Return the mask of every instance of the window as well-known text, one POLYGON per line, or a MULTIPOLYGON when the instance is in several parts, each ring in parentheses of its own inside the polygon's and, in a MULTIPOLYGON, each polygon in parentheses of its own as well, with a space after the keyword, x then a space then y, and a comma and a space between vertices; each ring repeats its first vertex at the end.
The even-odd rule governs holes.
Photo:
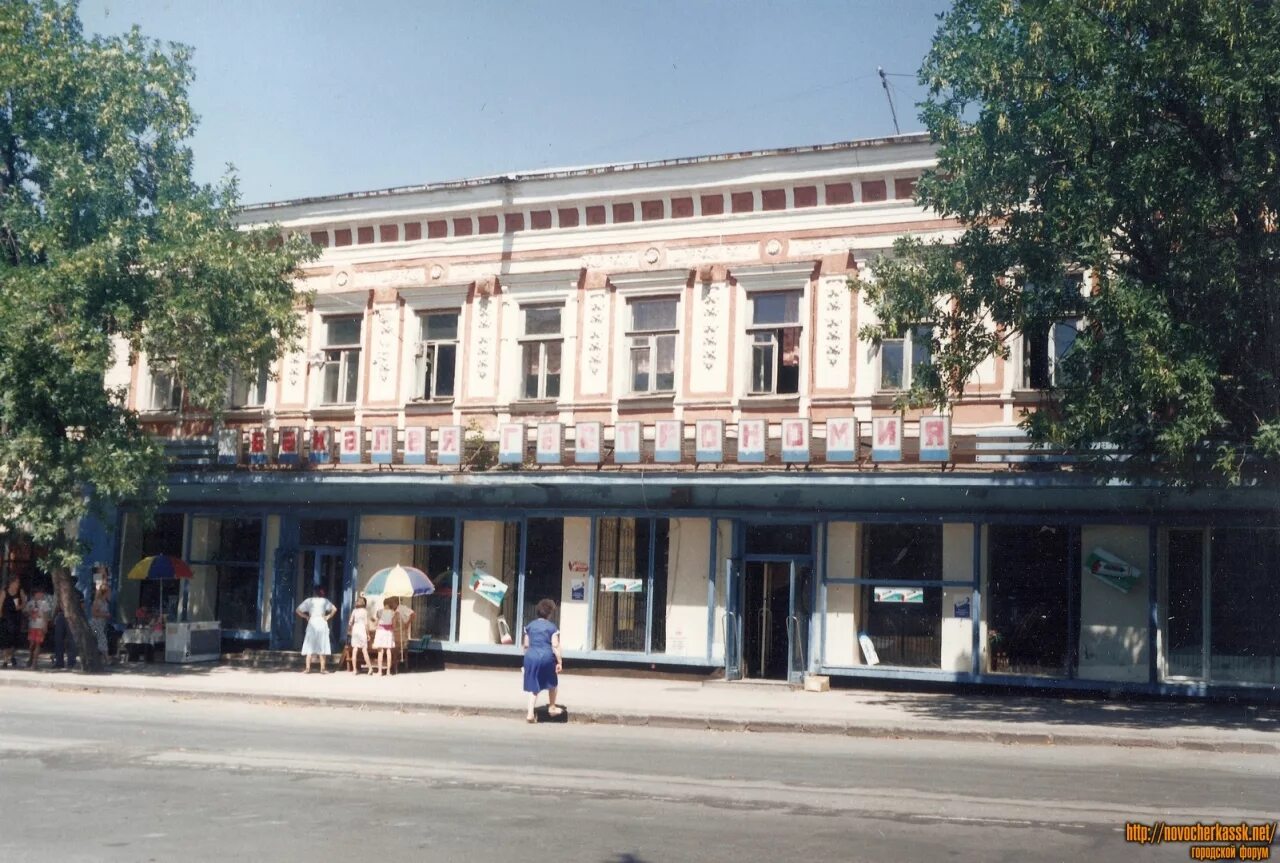
POLYGON ((232 409, 261 407, 265 404, 268 373, 265 363, 253 377, 246 377, 238 373, 233 373, 229 381, 227 406, 232 409))
POLYGON ((599 583, 595 600, 595 650, 662 653, 666 650, 666 626, 668 579, 669 521, 661 518, 600 518, 597 522, 597 551, 596 572, 599 583))
POLYGON ((259 518, 218 518, 196 517, 192 519, 191 556, 190 563, 197 578, 201 578, 214 589, 212 618, 220 621, 223 629, 255 632, 261 629, 262 610, 259 601, 262 573, 263 520, 259 518))
POLYGON ((561 306, 549 307, 530 307, 524 309, 525 325, 522 340, 522 362, 523 380, 521 397, 525 399, 557 399, 560 393, 561 357, 562 344, 561 329, 561 306))
POLYGON ((1056 321, 1047 327, 1039 326, 1032 328, 1024 340, 1024 381, 1026 388, 1047 389, 1063 384, 1059 366, 1072 350, 1081 327, 1082 319, 1076 315, 1056 321))
POLYGON ((459 313, 455 311, 426 313, 421 316, 421 326, 418 353, 418 391, 415 396, 429 400, 445 400, 454 398, 455 386, 459 313))
POLYGON ((637 394, 674 392, 675 386, 675 362, 678 301, 674 298, 633 300, 629 303, 630 325, 627 335, 630 351, 631 392, 637 394))
POLYGON ((183 399, 183 390, 174 371, 153 368, 151 374, 150 409, 157 411, 175 411, 180 409, 183 399))
POLYGON ((880 348, 881 374, 880 379, 880 390, 908 390, 917 382, 921 370, 930 363, 933 328, 931 324, 920 324, 912 327, 900 338, 882 340, 880 348))
POLYGON ((360 360, 361 316, 333 317, 324 319, 325 347, 323 353, 323 379, 322 404, 348 404, 356 402, 360 360))
POLYGON ((799 314, 801 291, 758 293, 751 296, 752 322, 748 331, 751 350, 751 394, 793 394, 799 392, 801 328, 799 314))
POLYGON ((923 585, 919 582, 936 582, 942 579, 943 533, 940 525, 869 524, 864 530, 865 582, 860 585, 861 627, 872 643, 880 663, 893 666, 936 668, 941 666, 943 588, 933 584, 923 585))
POLYGON ((413 565, 425 572, 432 581, 435 591, 430 595, 411 598, 411 607, 415 614, 410 637, 424 635, 442 641, 452 641, 451 621, 458 581, 455 577, 454 558, 455 520, 447 517, 416 517, 414 531, 413 565))

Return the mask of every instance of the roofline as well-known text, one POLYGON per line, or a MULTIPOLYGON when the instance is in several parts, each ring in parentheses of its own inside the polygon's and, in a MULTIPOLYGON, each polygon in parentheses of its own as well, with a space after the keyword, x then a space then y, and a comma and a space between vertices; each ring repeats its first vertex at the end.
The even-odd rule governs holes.
POLYGON ((241 207, 241 212, 264 211, 319 203, 372 198, 536 180, 557 179, 608 174, 662 167, 699 164, 760 157, 860 149, 888 144, 929 142, 930 136, 927 131, 814 145, 798 146, 639 162, 614 163, 591 166, 561 168, 493 175, 450 181, 299 198, 250 204, 241 207))

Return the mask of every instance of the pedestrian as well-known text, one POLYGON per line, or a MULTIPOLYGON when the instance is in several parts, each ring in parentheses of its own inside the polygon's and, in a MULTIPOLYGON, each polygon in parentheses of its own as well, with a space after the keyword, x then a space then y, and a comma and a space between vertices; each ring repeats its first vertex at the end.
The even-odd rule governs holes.
POLYGON ((101 576, 102 580, 97 583, 94 598, 91 605, 91 627, 95 635, 98 652, 102 655, 104 662, 108 660, 110 655, 107 629, 110 617, 110 587, 105 567, 98 567, 97 571, 101 576))
MULTIPOLYGON (((53 657, 55 669, 74 668, 77 660, 77 648, 68 618, 63 607, 62 594, 58 593, 56 598, 53 622, 53 657)), ((80 602, 80 594, 78 590, 69 591, 74 601, 80 602)))
POLYGON ((392 653, 395 649, 394 627, 397 616, 398 597, 388 597, 377 613, 374 640, 372 645, 377 654, 378 669, 382 676, 387 676, 391 670, 392 653))
POLYGON ((543 690, 547 690, 549 698, 548 715, 554 717, 563 714, 563 708, 557 706, 558 675, 562 670, 562 658, 559 630, 550 619, 556 611, 556 604, 552 599, 544 598, 538 602, 535 609, 536 619, 525 627, 523 637, 524 659, 524 689, 528 696, 526 722, 536 722, 535 707, 538 695, 543 690))
POLYGON ((395 654, 398 666, 407 667, 407 648, 412 636, 412 625, 416 614, 408 601, 403 601, 397 597, 392 607, 396 614, 394 631, 396 646, 395 654))
POLYGON ((15 653, 21 641, 23 613, 27 597, 21 586, 20 578, 14 575, 9 580, 4 590, 0 595, 0 667, 6 663, 11 666, 16 666, 17 662, 15 653))
POLYGON ((52 604, 43 589, 36 589, 31 600, 27 604, 25 610, 28 622, 28 641, 29 653, 28 668, 37 668, 40 651, 44 641, 53 612, 52 604))
POLYGON ((359 654, 363 653, 364 661, 368 672, 371 676, 374 672, 369 653, 369 635, 368 631, 369 621, 367 606, 367 599, 362 595, 355 600, 355 606, 350 617, 348 627, 348 637, 351 654, 351 669, 353 673, 358 673, 359 667, 359 654))
POLYGON ((310 673, 313 656, 319 656, 320 673, 327 674, 326 663, 331 651, 329 622, 337 612, 337 608, 326 598, 324 588, 317 587, 313 596, 304 600, 296 609, 297 616, 307 621, 307 627, 301 652, 305 659, 304 673, 310 673))

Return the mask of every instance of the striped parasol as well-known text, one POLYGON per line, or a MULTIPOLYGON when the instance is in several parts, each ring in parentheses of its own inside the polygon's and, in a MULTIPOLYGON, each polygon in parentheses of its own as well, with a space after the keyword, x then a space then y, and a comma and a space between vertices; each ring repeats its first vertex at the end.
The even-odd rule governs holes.
POLYGON ((162 554, 143 558, 130 569, 126 577, 129 580, 149 580, 190 579, 194 576, 188 564, 179 558, 169 555, 162 554))
POLYGON ((414 567, 397 564, 378 571, 373 575, 364 589, 364 594, 369 597, 409 597, 431 595, 435 589, 429 577, 421 570, 414 567))

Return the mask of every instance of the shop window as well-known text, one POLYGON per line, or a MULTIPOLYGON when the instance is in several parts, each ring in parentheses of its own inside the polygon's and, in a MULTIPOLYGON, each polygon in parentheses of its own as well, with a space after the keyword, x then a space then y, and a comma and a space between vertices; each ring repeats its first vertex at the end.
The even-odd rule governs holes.
POLYGON ((941 525, 868 524, 863 530, 864 583, 859 585, 859 636, 866 635, 873 645, 880 665, 937 668, 941 665, 942 587, 920 583, 942 581, 943 532, 941 525))
POLYGON ((601 518, 597 520, 596 559, 597 594, 595 598, 595 650, 664 653, 665 643, 669 539, 669 523, 668 519, 601 518))
POLYGON ((800 377, 800 354, 802 329, 799 310, 802 291, 797 290, 751 294, 751 324, 748 329, 751 354, 750 359, 750 392, 754 395, 798 393, 800 377))
POLYGON ((459 313, 455 311, 426 313, 421 316, 419 345, 417 352, 417 375, 418 387, 414 397, 430 400, 446 400, 454 398, 458 345, 458 331, 459 313))
POLYGON ((934 327, 930 324, 911 326, 902 337, 883 339, 880 345, 880 389, 884 391, 909 390, 919 382, 923 370, 931 361, 931 345, 934 327))
POLYGON ((675 390, 675 356, 676 352, 678 301, 674 298, 633 300, 627 305, 630 318, 627 334, 630 356, 631 392, 635 394, 668 393, 675 390))
POLYGON ((262 574, 261 557, 262 553, 263 521, 259 518, 240 519, 236 518, 217 519, 200 517, 192 520, 193 546, 191 565, 196 573, 213 582, 213 619, 219 620, 224 630, 258 631, 261 627, 261 612, 259 598, 262 574))
POLYGON ((264 363, 253 376, 245 376, 238 372, 233 372, 229 381, 226 404, 229 409, 236 409, 257 408, 265 405, 268 376, 268 367, 264 363))
POLYGON ((362 318, 358 316, 339 316, 324 318, 324 339, 321 404, 351 404, 356 401, 359 375, 362 318))
POLYGON ((525 626, 535 618, 534 610, 540 599, 551 598, 559 605, 562 599, 563 550, 564 530, 562 518, 528 518, 527 525, 525 555, 525 570, 522 587, 522 612, 519 626, 525 626))
POLYGON ((423 635, 439 640, 452 641, 451 620, 455 603, 454 570, 455 562, 455 522, 453 518, 419 517, 414 519, 414 554, 413 565, 428 575, 435 589, 432 595, 412 598, 411 607, 415 613, 411 638, 423 635))
POLYGON ((547 400, 558 399, 560 392, 562 337, 561 323, 562 307, 529 307, 524 309, 524 334, 521 338, 522 362, 522 385, 521 398, 529 400, 547 400))
POLYGON ((1280 680, 1280 531, 1273 529, 1215 529, 1210 533, 1209 612, 1209 676, 1213 682, 1229 682, 1275 684, 1280 680))
MULTIPOLYGON (((126 622, 140 618, 148 618, 156 613, 162 613, 168 621, 178 621, 181 582, 175 581, 144 580, 136 582, 138 592, 136 601, 128 603, 126 622)), ((183 555, 185 516, 180 513, 156 513, 151 525, 141 530, 139 561, 143 557, 159 554, 165 554, 179 557, 183 555)), ((120 591, 121 605, 125 604, 125 584, 120 591)), ((130 569, 138 560, 125 560, 124 565, 130 569)), ((124 577, 128 573, 126 568, 120 575, 124 577)))
POLYGON ((1206 547, 1205 531, 1197 530, 1169 530, 1167 542, 1168 580, 1166 655, 1168 676, 1199 677, 1203 676, 1204 642, 1204 554, 1206 547))
POLYGON ((1072 633, 1069 618, 1070 590, 1078 590, 1078 581, 1072 578, 1069 568, 1069 530, 1062 526, 1028 526, 1000 525, 989 528, 989 568, 987 616, 987 653, 990 672, 1065 677, 1070 675, 1070 644, 1078 640, 1078 633, 1072 633))

